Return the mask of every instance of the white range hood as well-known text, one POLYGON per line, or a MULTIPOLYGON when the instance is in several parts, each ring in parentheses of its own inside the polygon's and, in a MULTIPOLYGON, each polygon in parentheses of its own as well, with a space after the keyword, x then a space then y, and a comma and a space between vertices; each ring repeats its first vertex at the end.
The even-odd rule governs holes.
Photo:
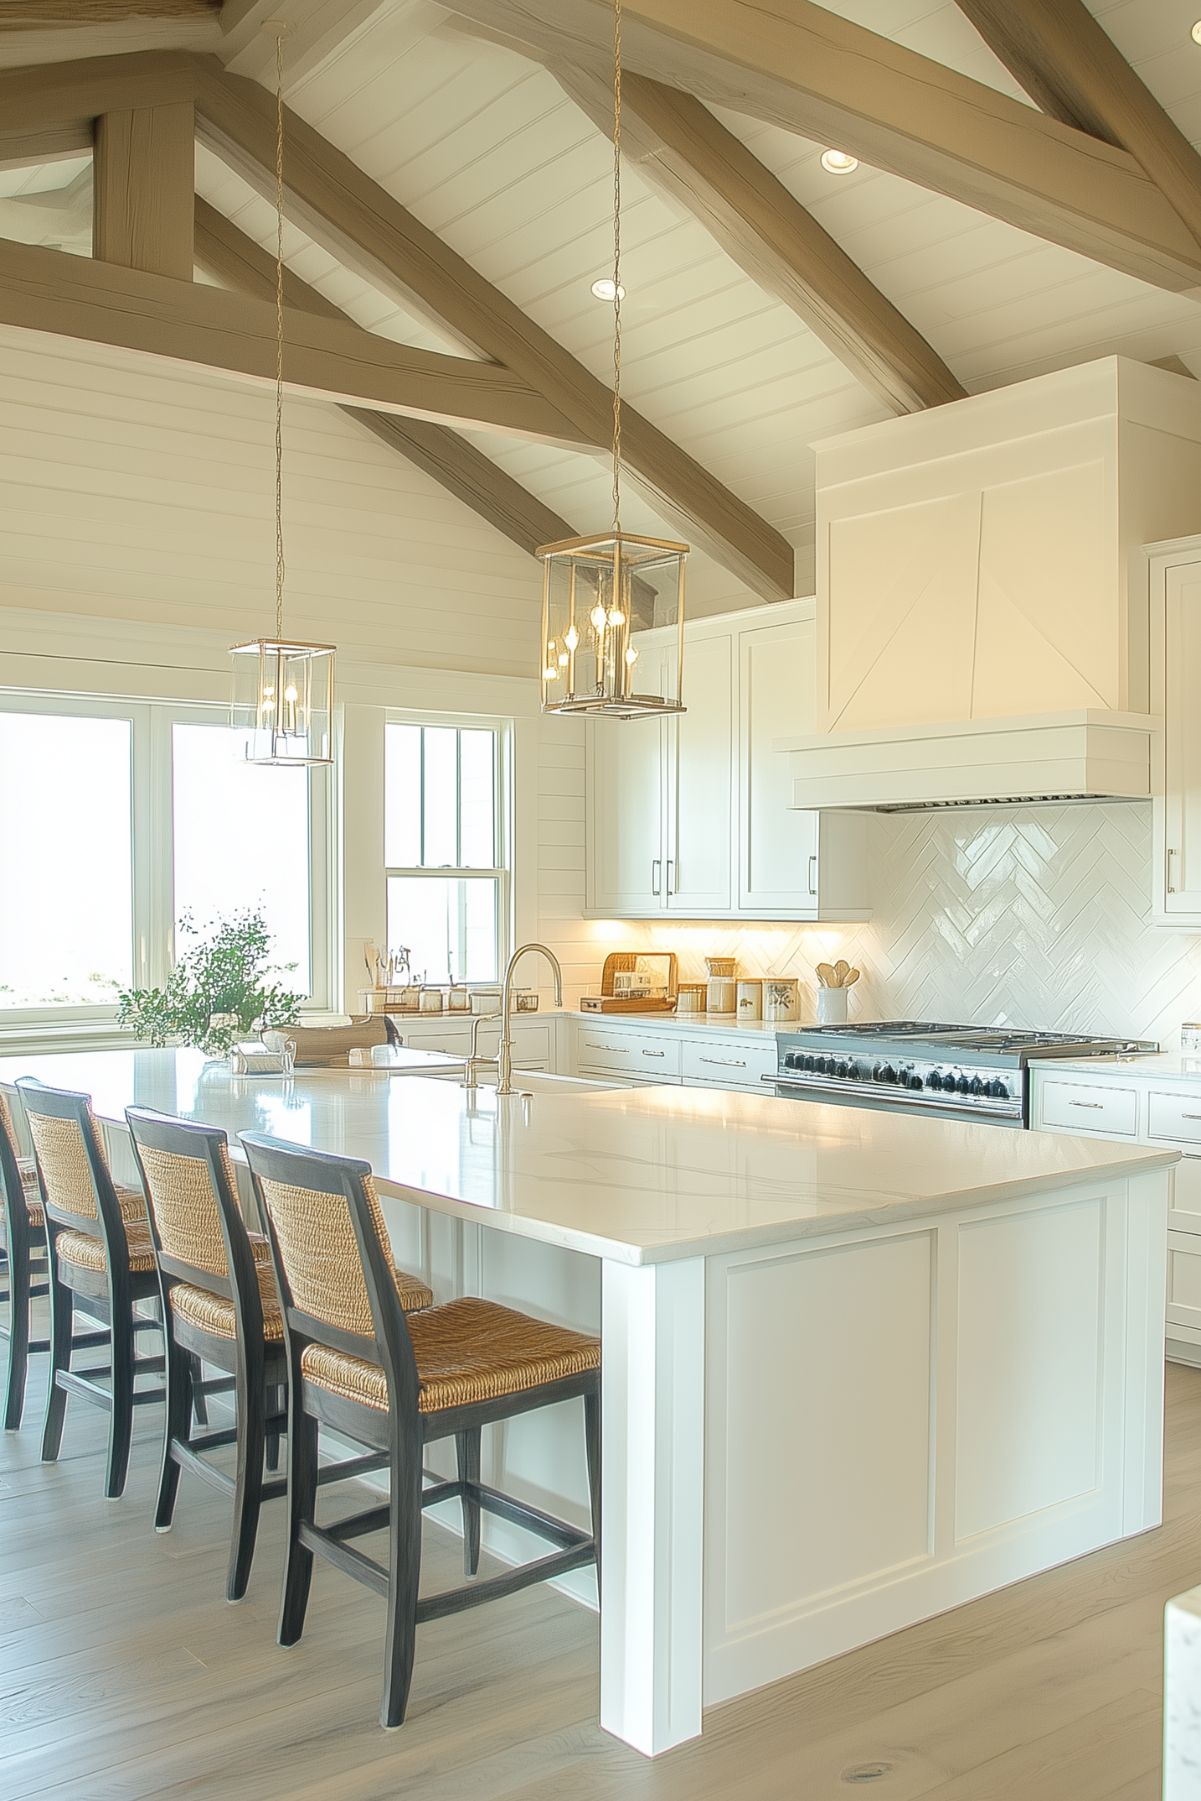
POLYGON ((912 808, 1095 799, 1145 799, 1152 791, 1147 582, 1140 546, 1201 529, 1201 384, 1124 359, 1108 358, 843 435, 817 445, 817 679, 813 705, 798 703, 798 737, 778 744, 789 752, 793 807, 802 808, 912 808))
POLYGON ((1145 715, 1100 711, 1081 711, 936 725, 880 728, 778 741, 776 748, 791 754, 792 807, 896 811, 969 806, 1149 798, 1151 733, 1157 721, 1145 715))

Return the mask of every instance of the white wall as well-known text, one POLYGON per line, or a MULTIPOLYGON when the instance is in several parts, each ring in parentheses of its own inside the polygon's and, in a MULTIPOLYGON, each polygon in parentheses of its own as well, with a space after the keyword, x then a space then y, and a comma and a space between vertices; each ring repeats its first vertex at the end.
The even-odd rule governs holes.
MULTIPOLYGON (((544 897, 543 930, 569 960, 575 992, 598 987, 605 950, 647 944, 677 951, 682 979, 703 979, 705 955, 734 954, 745 974, 793 973, 803 980, 802 1016, 812 1020, 816 962, 844 956, 864 972, 852 995, 852 1016, 960 1021, 1151 1038, 1173 1046, 1181 1020, 1201 1018, 1201 937, 1150 927, 1150 804, 1111 804, 882 815, 873 822, 874 918, 861 925, 588 922, 573 926, 569 909, 583 907, 582 860, 572 893, 544 897)), ((565 771, 543 780, 571 782, 565 771)))

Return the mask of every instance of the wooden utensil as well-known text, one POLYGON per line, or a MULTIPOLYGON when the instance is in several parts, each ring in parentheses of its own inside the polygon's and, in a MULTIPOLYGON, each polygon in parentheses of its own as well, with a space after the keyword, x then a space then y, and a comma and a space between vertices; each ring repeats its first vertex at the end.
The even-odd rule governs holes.
POLYGON ((843 984, 843 985, 849 987, 859 980, 861 972, 858 968, 850 968, 843 984))
POLYGON ((850 967, 845 959, 839 959, 834 966, 834 972, 837 986, 847 986, 847 979, 850 973, 850 967))
POLYGON ((820 984, 825 987, 833 987, 838 985, 836 979, 834 968, 828 962, 821 962, 816 967, 816 971, 820 984))

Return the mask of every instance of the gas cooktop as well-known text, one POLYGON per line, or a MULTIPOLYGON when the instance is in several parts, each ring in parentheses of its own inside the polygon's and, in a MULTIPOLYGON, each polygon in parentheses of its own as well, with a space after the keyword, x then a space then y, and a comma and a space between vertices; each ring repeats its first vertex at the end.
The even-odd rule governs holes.
POLYGON ((896 1021, 802 1028, 777 1034, 777 1094, 899 1109, 920 1108, 945 1116, 970 1116, 1023 1127, 1029 1119, 1028 1064, 1035 1059, 1146 1053, 1158 1050, 1157 1042, 930 1022, 896 1021))

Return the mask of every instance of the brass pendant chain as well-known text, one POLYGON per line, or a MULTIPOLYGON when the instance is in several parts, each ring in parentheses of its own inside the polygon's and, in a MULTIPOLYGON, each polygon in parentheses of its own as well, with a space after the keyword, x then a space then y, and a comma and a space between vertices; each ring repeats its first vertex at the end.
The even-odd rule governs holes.
POLYGON ((276 641, 283 639, 285 569, 283 522, 283 405, 284 383, 284 114, 283 83, 285 26, 278 29, 276 49, 276 147, 275 170, 276 210, 276 322, 275 413, 275 455, 276 641))
POLYGON ((613 354, 613 430, 612 475, 613 530, 615 537, 621 532, 620 501, 621 428, 622 307, 621 268, 621 216, 622 34, 622 0, 614 0, 613 35, 614 70, 613 191, 613 283, 614 331, 613 354))

